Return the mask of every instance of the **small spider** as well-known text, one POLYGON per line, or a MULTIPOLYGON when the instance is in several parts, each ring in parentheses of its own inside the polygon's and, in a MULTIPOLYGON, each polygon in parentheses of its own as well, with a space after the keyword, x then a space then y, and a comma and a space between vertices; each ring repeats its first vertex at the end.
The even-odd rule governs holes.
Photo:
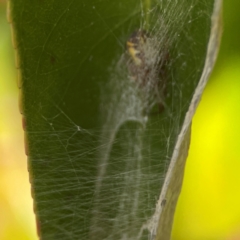
POLYGON ((148 37, 146 32, 141 30, 137 30, 139 31, 135 31, 128 40, 127 42, 127 46, 128 52, 131 57, 133 61, 136 66, 141 66, 143 63, 144 57, 144 53, 143 48, 146 43, 148 37))
POLYGON ((145 112, 148 113, 155 104, 158 103, 160 113, 164 110, 164 98, 166 87, 166 75, 168 59, 169 58, 168 51, 160 45, 158 39, 150 36, 146 31, 142 30, 137 30, 131 35, 126 44, 127 48, 127 52, 129 57, 129 61, 127 62, 128 70, 130 75, 130 79, 138 84, 144 97, 144 104, 145 112))

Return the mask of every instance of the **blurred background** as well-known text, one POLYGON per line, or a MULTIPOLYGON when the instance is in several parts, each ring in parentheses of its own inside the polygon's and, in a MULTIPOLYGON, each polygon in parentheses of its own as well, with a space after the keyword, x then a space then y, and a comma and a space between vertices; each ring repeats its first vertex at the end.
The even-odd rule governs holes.
MULTIPOLYGON (((239 42, 240 36, 240 1, 230 0, 224 1, 223 18, 224 29, 221 47, 217 63, 193 120, 192 137, 190 149, 186 167, 183 187, 177 207, 172 236, 172 240, 240 240, 240 46, 239 42)), ((37 238, 29 180, 27 168, 27 160, 24 151, 23 133, 20 114, 18 108, 18 90, 16 82, 17 76, 14 60, 14 51, 11 44, 10 26, 6 19, 6 1, 0 0, 0 240, 36 240, 37 238)))

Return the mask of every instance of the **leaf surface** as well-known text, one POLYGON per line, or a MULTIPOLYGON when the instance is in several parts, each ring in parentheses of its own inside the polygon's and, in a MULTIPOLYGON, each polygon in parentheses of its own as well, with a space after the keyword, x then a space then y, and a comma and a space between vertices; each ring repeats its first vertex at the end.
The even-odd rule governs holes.
MULTIPOLYGON (((9 8, 11 13, 9 18, 14 30, 14 45, 17 50, 17 66, 19 70, 19 81, 21 110, 26 127, 26 142, 32 188, 41 239, 92 239, 169 239, 173 215, 181 184, 190 135, 190 122, 216 56, 218 41, 212 41, 213 47, 209 50, 208 45, 212 26, 217 28, 213 35, 218 37, 218 25, 211 24, 211 16, 214 9, 214 1, 181 0, 175 1, 156 0, 137 1, 131 0, 105 1, 20 0, 11 0, 9 8), (169 165, 177 175, 180 182, 170 183, 173 175, 169 176, 169 165), (162 229, 165 225, 169 227, 165 236, 162 229), (176 159, 181 159, 182 162, 177 169, 176 159), (181 149, 176 156, 176 147, 181 149), (205 64, 206 56, 209 62, 205 64)), ((217 9, 214 16, 218 17, 221 10, 217 9)))

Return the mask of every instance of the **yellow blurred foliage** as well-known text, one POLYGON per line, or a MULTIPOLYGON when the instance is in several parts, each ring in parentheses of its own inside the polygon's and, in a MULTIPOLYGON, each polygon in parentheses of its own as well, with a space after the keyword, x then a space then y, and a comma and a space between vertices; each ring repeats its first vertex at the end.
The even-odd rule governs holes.
POLYGON ((18 109, 18 91, 16 83, 16 70, 13 63, 13 58, 9 25, 7 24, 5 16, 2 16, 2 5, 0 11, 1 9, 0 23, 1 27, 0 50, 0 104, 0 240, 32 240, 37 239, 35 227, 35 217, 33 213, 33 202, 31 197, 29 180, 27 168, 27 159, 24 152, 23 133, 21 122, 21 116, 18 109))
POLYGON ((193 120, 191 144, 187 163, 182 192, 178 204, 174 226, 173 239, 180 240, 210 240, 233 239, 231 235, 239 231, 238 239, 240 239, 240 193, 239 189, 240 183, 240 149, 239 145, 240 133, 240 67, 240 58, 231 61, 215 75, 206 89, 203 95, 201 103, 193 120))

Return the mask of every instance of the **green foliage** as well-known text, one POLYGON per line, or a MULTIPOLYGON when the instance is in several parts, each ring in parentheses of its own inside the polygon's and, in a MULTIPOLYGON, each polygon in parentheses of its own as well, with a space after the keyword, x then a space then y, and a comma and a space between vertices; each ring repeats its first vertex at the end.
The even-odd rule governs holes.
MULTIPOLYGON (((155 208, 169 163, 193 95, 202 73, 207 52, 207 46, 209 39, 213 1, 184 0, 171 2, 163 0, 137 2, 133 0, 103 1, 46 1, 12 0, 10 7, 15 36, 15 45, 18 51, 20 78, 19 84, 22 94, 22 112, 26 120, 26 130, 29 160, 29 168, 41 239, 145 239, 154 238, 157 224, 152 217, 156 213, 155 208), (130 36, 139 28, 147 32, 146 46, 141 51, 145 65, 140 68, 132 68, 130 57, 125 46, 130 36), (153 81, 153 87, 147 88, 135 83, 134 78, 153 81), (166 91, 156 88, 155 81, 166 85, 166 91), (155 97, 157 92, 161 101, 155 97)), ((173 202, 166 200, 168 206, 175 208, 177 196, 173 202)), ((171 228, 172 215, 169 222, 171 228)))

